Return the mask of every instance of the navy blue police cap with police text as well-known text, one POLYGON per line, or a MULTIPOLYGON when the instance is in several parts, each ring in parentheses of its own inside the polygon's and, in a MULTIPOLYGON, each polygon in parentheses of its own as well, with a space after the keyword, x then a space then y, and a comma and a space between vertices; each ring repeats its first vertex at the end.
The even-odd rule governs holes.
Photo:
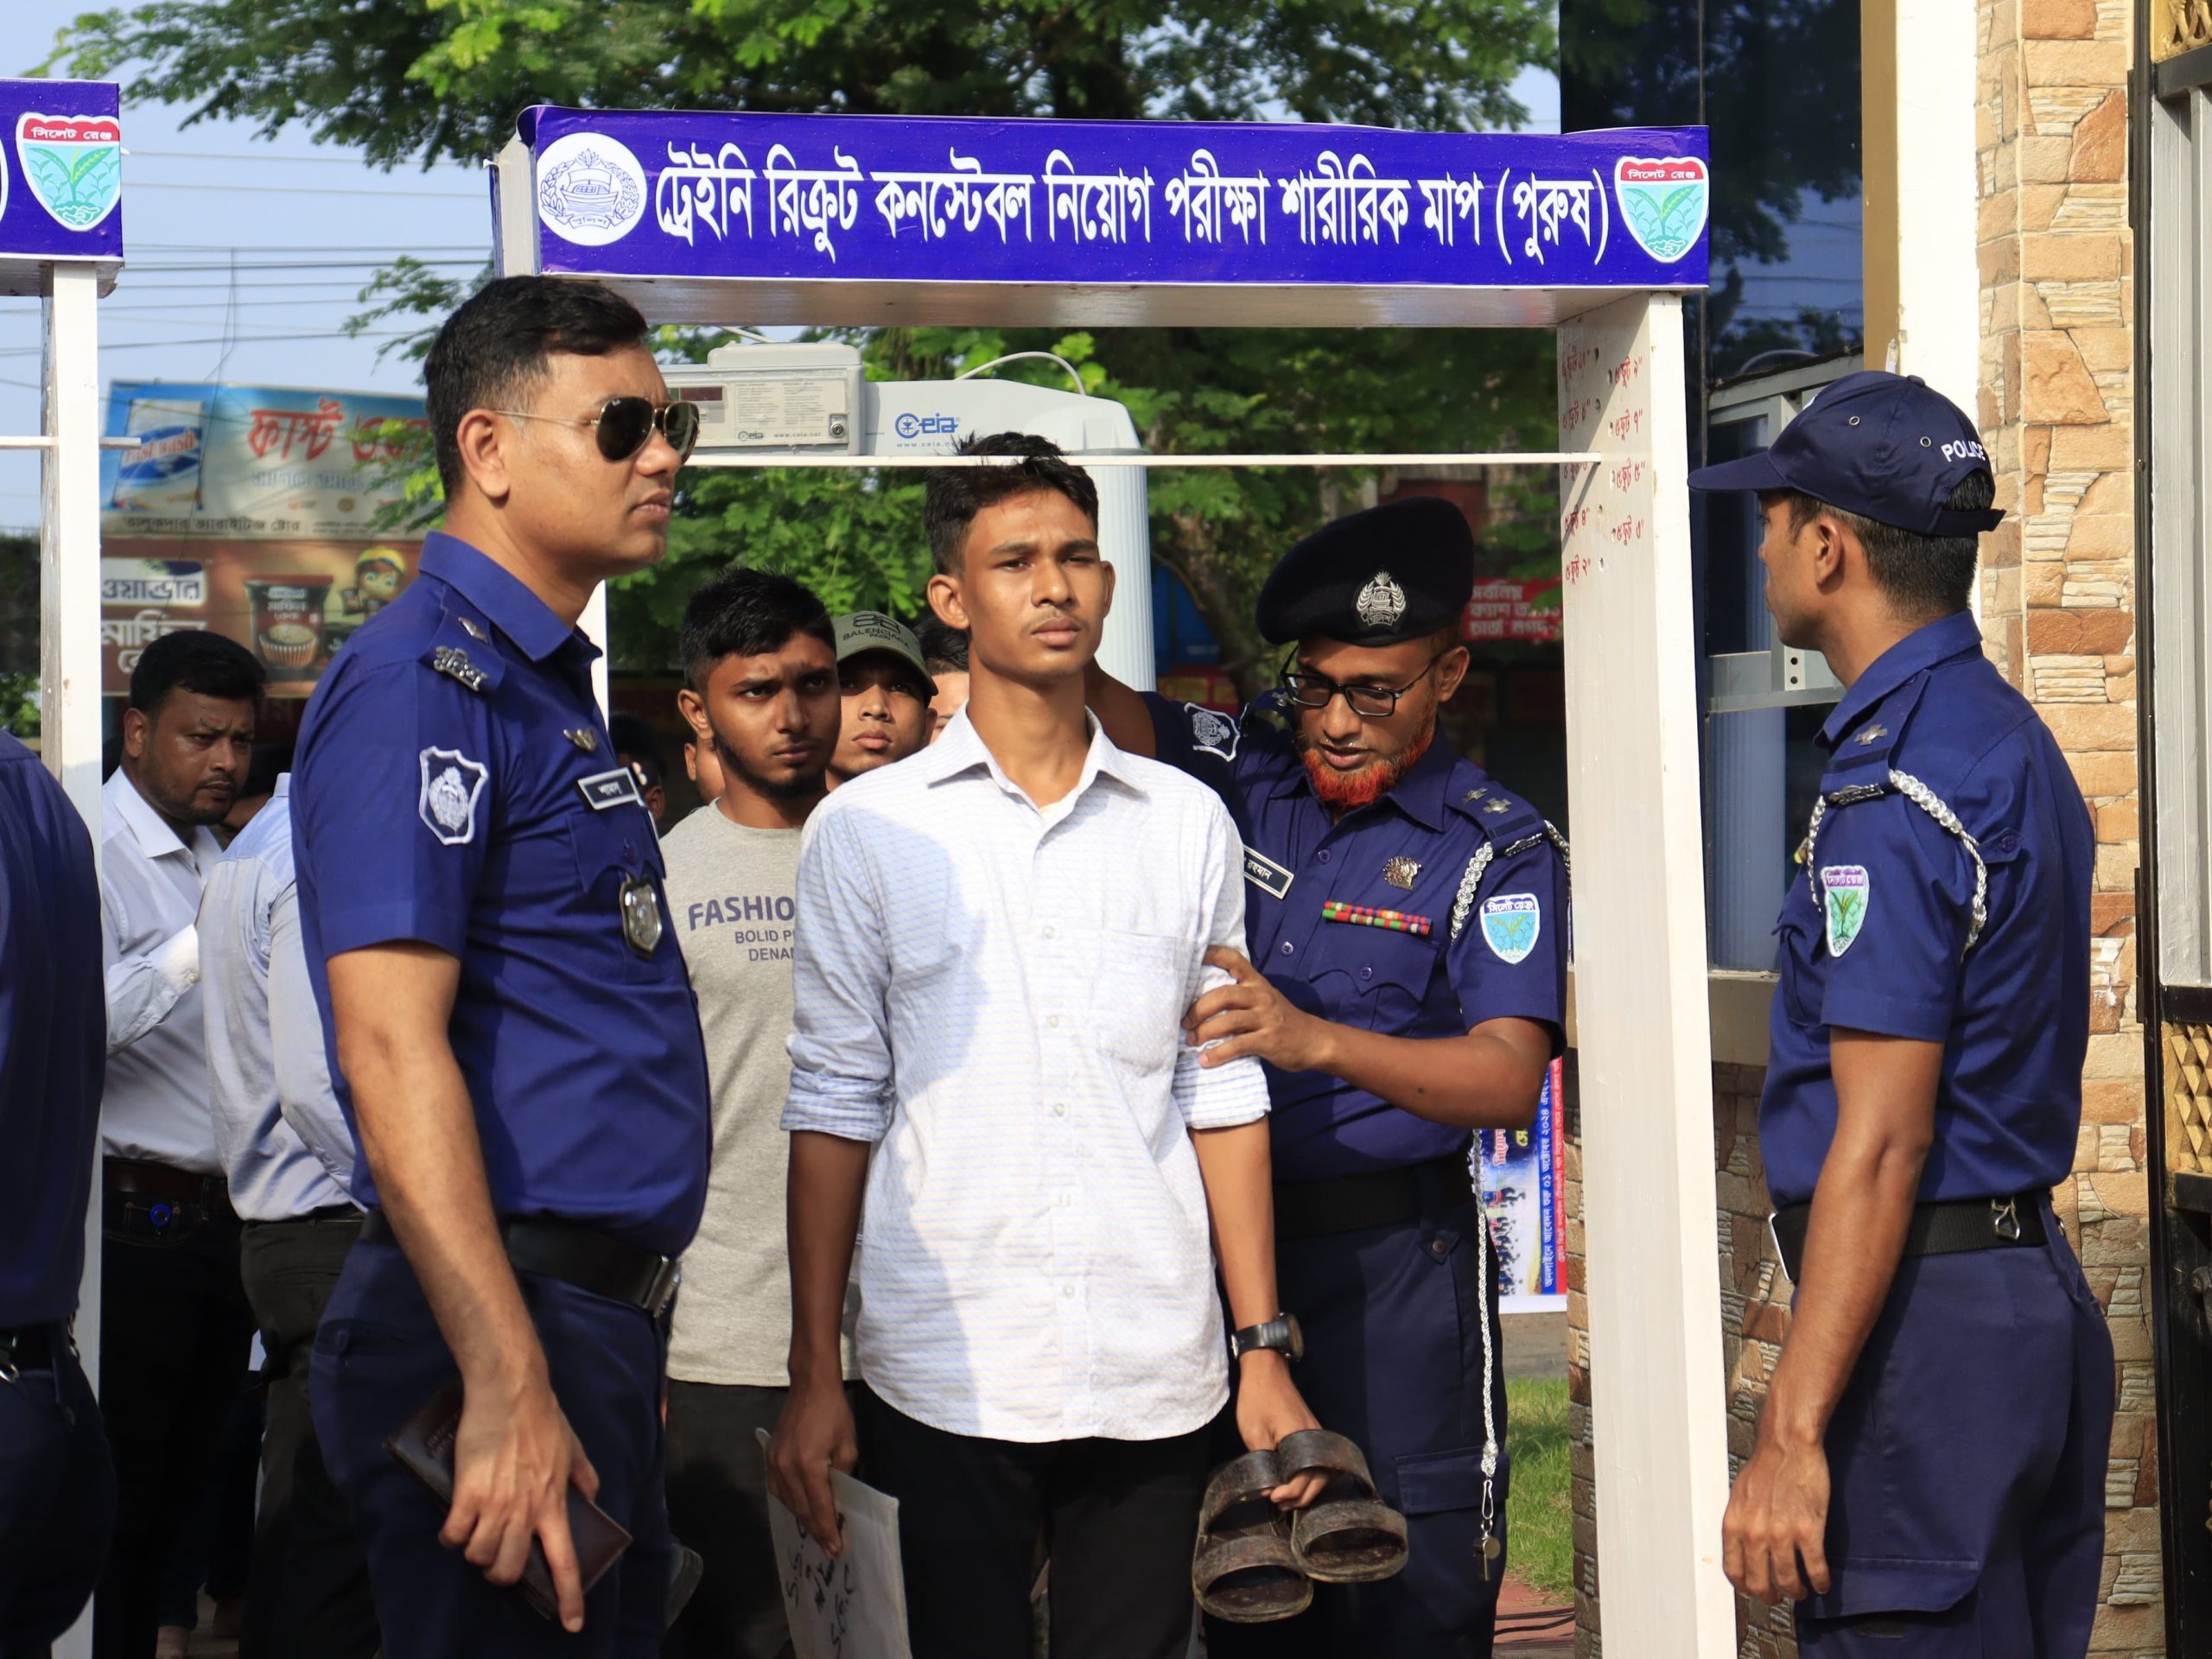
POLYGON ((1764 452, 1693 471, 1688 481, 1691 489, 1707 492, 1791 490, 1866 518, 1929 537, 1955 537, 1993 530, 2004 516, 2001 509, 1957 510, 1944 504, 1970 474, 1992 473, 1986 453, 1971 421, 1954 404, 1917 378, 1866 370, 1841 378, 1818 393, 1764 452))
POLYGON ((1274 644, 1317 636, 1365 645, 1382 645, 1424 637, 1456 624, 1467 606, 1474 582, 1475 543, 1466 518, 1459 506, 1440 497, 1421 495, 1406 498, 1338 518, 1293 546, 1268 576, 1257 600, 1255 620, 1263 638, 1274 644))

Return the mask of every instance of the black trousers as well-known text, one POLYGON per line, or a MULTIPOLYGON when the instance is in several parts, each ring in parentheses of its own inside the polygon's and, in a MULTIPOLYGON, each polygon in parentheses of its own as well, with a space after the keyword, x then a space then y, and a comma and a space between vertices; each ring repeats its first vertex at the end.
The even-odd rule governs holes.
POLYGON ((792 1650, 766 1517, 765 1459, 755 1430, 773 1430, 789 1391, 785 1389, 706 1384, 671 1379, 667 1384, 666 1480, 671 1528, 677 1540, 700 1554, 705 1568, 699 1586, 663 1644, 664 1659, 777 1659, 792 1650))
POLYGON ((1156 1441, 1089 1440, 1033 1445, 992 1440, 943 1432, 899 1413, 861 1385, 855 1392, 861 1478, 899 1500, 899 1532, 913 1659, 1031 1659, 1033 1649, 1029 1599, 1040 1535, 1051 1556, 1050 1650, 1055 1659, 1184 1659, 1194 1624, 1189 1568, 1209 1460, 1210 1427, 1156 1441))
POLYGON ((198 1521, 209 1468, 228 1411, 245 1374, 254 1322, 239 1281, 239 1224, 229 1215, 195 1217, 172 1236, 156 1238, 123 1224, 118 1203, 111 1197, 103 1237, 100 1323, 100 1402, 118 1480, 118 1514, 113 1541, 94 1605, 94 1659, 144 1659, 155 1644, 163 1568, 187 1529, 198 1521))
POLYGON ((92 1390, 74 1353, 64 1351, 50 1367, 24 1368, 10 1380, 0 1376, 0 1659, 45 1659, 49 1645, 75 1622, 95 1584, 116 1513, 115 1480, 92 1390))
POLYGON ((365 1560, 344 1498, 327 1469, 315 1435, 310 1405, 310 1373, 315 1331, 362 1224, 357 1215, 246 1224, 242 1252, 244 1287, 263 1336, 269 1382, 266 1433, 261 1446, 261 1495, 240 1659, 373 1659, 380 1641, 365 1560))

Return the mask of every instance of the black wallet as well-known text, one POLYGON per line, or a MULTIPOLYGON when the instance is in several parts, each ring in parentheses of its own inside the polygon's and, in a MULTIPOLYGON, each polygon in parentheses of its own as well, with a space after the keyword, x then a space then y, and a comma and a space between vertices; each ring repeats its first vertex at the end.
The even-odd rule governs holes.
MULTIPOLYGON (((452 1503, 454 1476, 454 1446, 462 1409, 462 1388, 457 1381, 438 1393, 385 1441, 385 1449, 448 1508, 452 1503)), ((568 1519, 583 1592, 588 1594, 631 1544, 632 1535, 572 1484, 568 1492, 568 1519)), ((523 1575, 513 1587, 533 1610, 550 1621, 558 1621, 559 1609, 550 1573, 540 1541, 533 1537, 523 1575)))

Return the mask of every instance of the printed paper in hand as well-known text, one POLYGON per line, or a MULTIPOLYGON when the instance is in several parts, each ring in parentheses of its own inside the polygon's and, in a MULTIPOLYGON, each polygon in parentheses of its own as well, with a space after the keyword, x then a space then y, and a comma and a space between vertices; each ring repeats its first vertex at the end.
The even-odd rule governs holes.
MULTIPOLYGON (((833 1561, 804 1532, 794 1514, 772 1493, 767 1497, 770 1529, 796 1659, 911 1659, 898 1528, 898 1500, 834 1470, 830 1477, 843 1535, 843 1552, 833 1561)), ((755 1431, 766 1457, 766 1431, 755 1431)))

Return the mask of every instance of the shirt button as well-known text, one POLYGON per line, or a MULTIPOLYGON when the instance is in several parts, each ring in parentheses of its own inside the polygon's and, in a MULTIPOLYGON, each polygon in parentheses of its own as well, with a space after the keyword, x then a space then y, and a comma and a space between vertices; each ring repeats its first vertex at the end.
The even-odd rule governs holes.
POLYGON ((1332 855, 1329 849, 1325 849, 1319 851, 1317 855, 1317 861, 1325 863, 1330 861, 1332 855))
POLYGON ((1053 1028, 1058 1028, 1061 1022, 1060 1018, 1057 1014, 1047 1016, 1047 1027, 1053 1028))
POLYGON ((1071 1299, 1076 1295, 1076 1287, 1072 1284, 1067 1284, 1063 1286, 1063 1293, 1064 1298, 1071 1299))
POLYGON ((1042 937, 1048 940, 1055 938, 1057 935, 1057 929, 1052 925, 1047 925, 1042 928, 1042 937))
POLYGON ((1286 957, 1294 955, 1294 947, 1292 942, 1286 940, 1281 943, 1280 949, 1281 954, 1286 957))
POLYGON ((1363 966, 1360 971, 1360 976, 1363 981, 1371 980, 1373 976, 1373 970, 1371 966, 1363 966))
MULTIPOLYGON (((1052 1108, 1055 1116, 1063 1117, 1066 1115, 1066 1107, 1065 1103, 1056 1102, 1052 1108)), ((1063 1203, 1066 1202, 1064 1197, 1063 1203)))
POLYGON ((2008 854, 2016 850, 2018 843, 2018 835, 2008 834, 2002 837, 1999 842, 2000 850, 2008 854))

